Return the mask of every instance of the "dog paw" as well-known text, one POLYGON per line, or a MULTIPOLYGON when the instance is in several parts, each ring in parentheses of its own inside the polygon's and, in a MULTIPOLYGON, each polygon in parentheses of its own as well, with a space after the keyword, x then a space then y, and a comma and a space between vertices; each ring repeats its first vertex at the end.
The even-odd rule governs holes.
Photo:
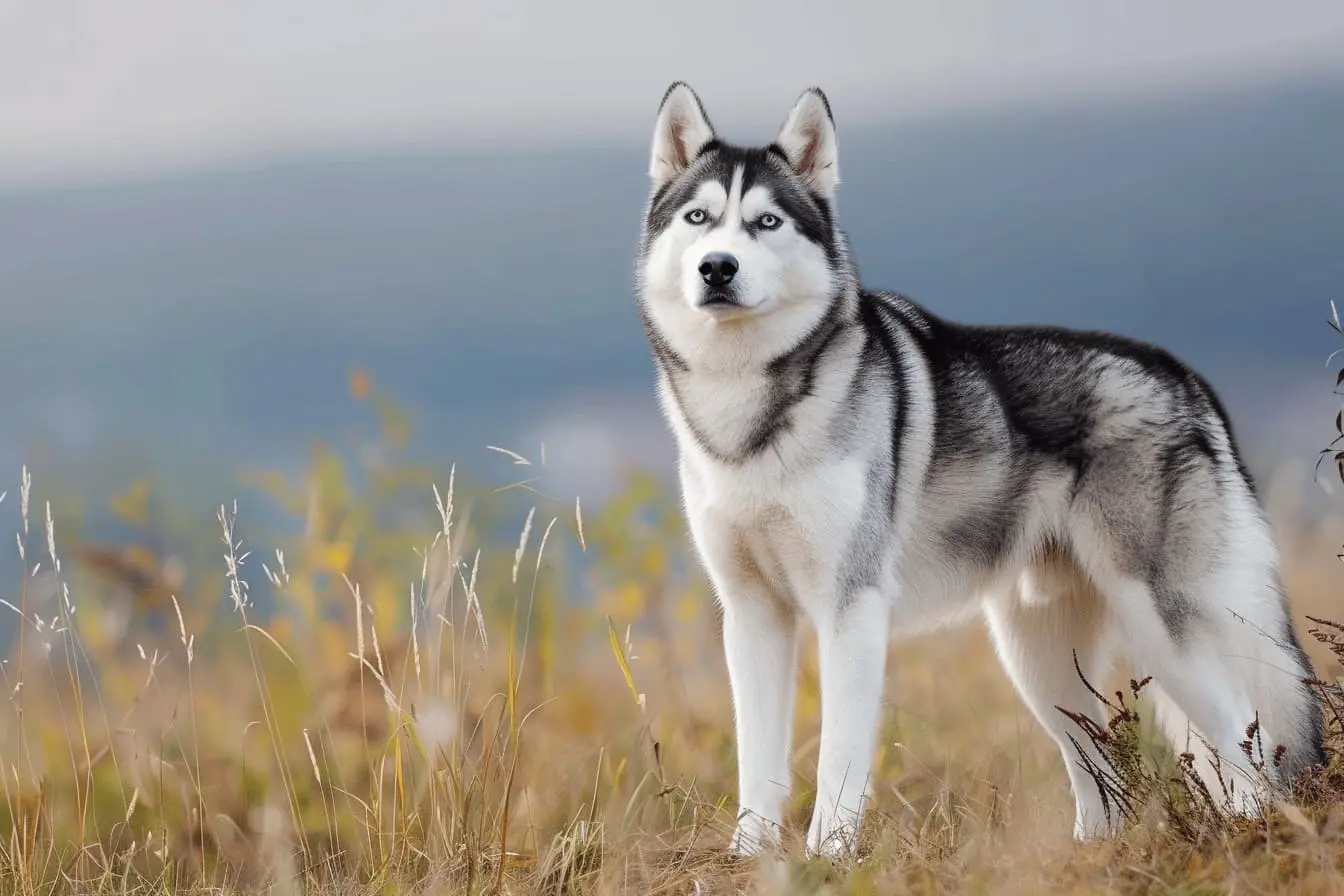
POLYGON ((807 841, 807 853, 809 858, 824 858, 834 862, 849 862, 857 857, 858 834, 857 826, 852 824, 827 827, 814 823, 809 831, 807 841))
POLYGON ((756 815, 749 814, 743 816, 738 822, 729 846, 730 853, 736 856, 746 858, 758 856, 764 853, 777 850, 781 842, 781 833, 778 826, 756 815))

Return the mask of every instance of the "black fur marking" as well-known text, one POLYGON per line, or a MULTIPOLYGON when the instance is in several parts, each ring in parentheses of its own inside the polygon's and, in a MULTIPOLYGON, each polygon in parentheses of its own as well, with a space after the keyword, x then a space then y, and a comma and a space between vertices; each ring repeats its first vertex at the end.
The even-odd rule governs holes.
MULTIPOLYGON (((1329 762, 1324 743, 1324 719, 1321 705, 1307 679, 1314 677, 1310 661, 1298 638, 1290 617, 1286 611, 1281 620, 1280 643, 1286 647, 1296 661, 1301 681, 1299 685, 1305 708, 1304 717, 1300 719, 1296 742, 1288 742, 1282 771, 1290 784, 1294 777, 1305 769, 1313 766, 1322 768, 1329 762)), ((1274 586, 1280 605, 1287 607, 1288 603, 1282 581, 1275 581, 1274 586)))
POLYGON ((716 137, 706 142, 697 152, 694 160, 709 153, 723 148, 723 143, 716 137))
POLYGON ((829 262, 838 267, 843 264, 840 234, 835 230, 833 209, 825 199, 804 187, 778 148, 745 148, 733 146, 715 139, 706 144, 689 168, 680 176, 656 188, 649 201, 646 214, 643 247, 646 252, 653 240, 675 221, 683 207, 689 203, 704 183, 717 180, 726 190, 730 188, 734 172, 740 166, 742 170, 742 194, 758 184, 766 187, 785 222, 784 226, 794 226, 800 234, 823 249, 829 262))
MULTIPOLYGON (((845 327, 844 321, 836 312, 843 296, 836 296, 818 324, 796 346, 769 362, 765 370, 771 381, 770 394, 750 433, 741 445, 726 451, 716 446, 688 412, 683 415, 700 448, 722 463, 742 463, 762 453, 792 426, 791 412, 800 403, 813 394, 818 367, 845 327)), ((686 368, 675 369, 663 366, 675 399, 680 407, 686 408, 678 382, 686 368)))
POLYGON ((682 208, 692 200, 703 183, 718 179, 727 189, 732 172, 731 166, 725 172, 722 162, 723 146, 710 144, 681 176, 659 186, 651 196, 646 214, 644 248, 646 252, 653 240, 675 221, 682 208))
POLYGON ((750 433, 742 443, 726 451, 716 445, 687 411, 679 381, 689 370, 689 366, 670 347, 649 321, 642 307, 641 311, 654 353, 666 377, 676 403, 681 408, 688 427, 700 448, 720 462, 732 464, 742 463, 758 455, 773 445, 780 436, 792 429, 791 413, 797 405, 813 394, 818 368, 847 325, 838 311, 844 297, 836 294, 816 326, 793 347, 768 363, 765 372, 771 380, 770 393, 750 433))
POLYGON ((643 302, 638 302, 637 309, 652 351, 658 363, 670 370, 684 372, 689 370, 689 364, 672 347, 650 319, 646 307, 643 302))
POLYGON ((975 508, 971 514, 950 524, 941 535, 955 553, 982 568, 991 568, 997 566, 1017 541, 1021 526, 1023 508, 1032 483, 1030 473, 1023 471, 1012 471, 1008 475, 1004 490, 993 499, 975 508))
POLYGON ((774 359, 766 367, 772 382, 772 394, 754 433, 748 440, 744 448, 745 457, 754 456, 774 442, 777 437, 791 427, 790 413, 796 405, 813 394, 818 365, 844 327, 844 322, 837 313, 842 297, 836 296, 819 322, 793 349, 774 359))
MULTIPOLYGON (((1030 454, 1052 458, 1070 468, 1079 482, 1091 463, 1088 447, 1098 411, 1093 380, 1096 361, 1110 356, 1132 362, 1159 385, 1186 398, 1182 403, 1198 410, 1205 401, 1215 414, 1219 409, 1208 386, 1195 378, 1189 368, 1160 348, 1109 334, 1044 327, 969 327, 950 323, 928 316, 933 331, 927 350, 939 399, 935 424, 936 444, 949 445, 951 433, 961 428, 954 418, 965 415, 967 402, 981 397, 965 388, 989 387, 1021 449, 1030 454)), ((1192 422, 1200 451, 1216 461, 1212 438, 1200 423, 1192 422)))
POLYGON ((1150 579, 1149 586, 1154 599, 1156 608, 1169 637, 1178 646, 1183 644, 1188 640, 1193 626, 1199 618, 1199 608, 1187 593, 1172 589, 1160 574, 1154 574, 1150 579))
POLYGON ((865 366, 888 372, 893 388, 893 422, 889 452, 890 466, 887 503, 890 518, 896 518, 900 465, 905 427, 905 415, 909 405, 908 386, 902 368, 899 351, 892 328, 902 324, 887 319, 896 316, 890 307, 873 294, 861 295, 860 314, 866 333, 865 366))
POLYGON ((1252 497, 1258 501, 1258 491, 1253 478, 1245 464, 1236 440, 1230 418, 1219 396, 1208 381, 1194 370, 1186 368, 1188 379, 1195 391, 1210 405, 1213 412, 1220 422, 1228 443, 1229 452, 1236 468, 1239 477, 1246 486, 1252 497))

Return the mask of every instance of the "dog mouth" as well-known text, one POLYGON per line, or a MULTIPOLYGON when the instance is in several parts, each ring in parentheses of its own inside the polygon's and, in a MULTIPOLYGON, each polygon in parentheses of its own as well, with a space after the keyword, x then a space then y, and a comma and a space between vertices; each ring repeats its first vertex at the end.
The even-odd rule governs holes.
POLYGON ((705 290, 698 304, 700 308, 714 311, 734 309, 739 309, 743 307, 737 297, 732 291, 720 289, 705 290))

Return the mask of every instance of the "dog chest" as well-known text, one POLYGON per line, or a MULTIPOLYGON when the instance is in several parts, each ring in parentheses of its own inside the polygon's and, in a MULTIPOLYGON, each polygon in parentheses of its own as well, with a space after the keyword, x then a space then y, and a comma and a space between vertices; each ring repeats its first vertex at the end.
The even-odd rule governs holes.
POLYGON ((729 565, 735 574, 765 578, 773 585, 799 596, 824 589, 832 581, 863 512, 866 480, 863 464, 856 460, 840 460, 793 476, 769 475, 747 468, 711 469, 683 463, 682 477, 686 506, 699 548, 712 566, 729 565))

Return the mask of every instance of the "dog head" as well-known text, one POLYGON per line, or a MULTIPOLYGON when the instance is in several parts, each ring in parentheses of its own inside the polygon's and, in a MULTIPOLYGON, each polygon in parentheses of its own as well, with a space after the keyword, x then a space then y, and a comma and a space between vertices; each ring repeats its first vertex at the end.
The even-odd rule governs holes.
POLYGON ((688 323, 720 323, 780 314, 818 317, 845 286, 848 267, 843 237, 835 223, 835 191, 838 181, 836 130, 828 101, 818 88, 802 93, 773 142, 763 147, 736 147, 719 140, 697 95, 680 81, 667 90, 656 119, 649 173, 653 184, 645 216, 639 277, 642 299, 656 313, 659 309, 688 323))

